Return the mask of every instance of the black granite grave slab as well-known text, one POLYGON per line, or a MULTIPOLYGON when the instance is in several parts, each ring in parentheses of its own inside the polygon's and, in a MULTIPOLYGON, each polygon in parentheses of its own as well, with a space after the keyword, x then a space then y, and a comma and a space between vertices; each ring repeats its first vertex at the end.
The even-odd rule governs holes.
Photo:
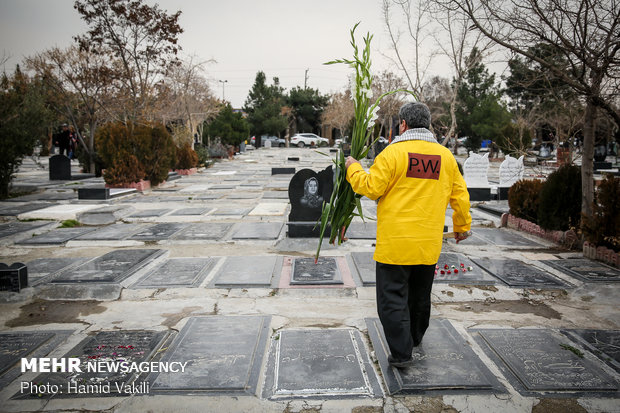
POLYGON ((601 360, 620 373, 620 330, 603 330, 581 329, 568 329, 566 330, 561 330, 562 333, 582 345, 601 360))
POLYGON ((77 199, 77 193, 72 189, 70 190, 48 190, 40 193, 36 193, 10 199, 10 201, 15 202, 26 202, 47 201, 51 201, 72 200, 77 199))
POLYGON ((223 265, 214 278, 213 285, 218 288, 232 288, 267 287, 271 286, 273 277, 282 269, 282 261, 281 257, 273 256, 235 256, 233 257, 227 257, 223 265))
POLYGON ((485 271, 463 254, 447 252, 442 251, 437 264, 438 268, 434 281, 438 283, 444 283, 464 285, 491 285, 496 284, 497 279, 485 271), (470 271, 468 268, 472 268, 470 271))
POLYGON ((37 358, 46 356, 69 336, 71 335, 73 331, 65 330, 47 330, 43 331, 32 331, 4 332, 0 333, 0 391, 21 375, 21 358, 37 358))
POLYGON ((584 258, 582 259, 541 260, 541 262, 554 268, 566 274, 577 278, 586 282, 620 282, 620 270, 607 265, 603 263, 584 258))
POLYGON ((36 229, 49 224, 49 222, 41 221, 34 221, 32 222, 11 222, 0 224, 0 238, 8 237, 19 233, 27 231, 36 229))
POLYGON ((390 353, 385 338, 381 324, 378 318, 367 318, 368 333, 376 353, 386 386, 390 394, 449 394, 470 393, 474 394, 483 393, 504 393, 505 389, 475 353, 465 339, 459 334, 448 320, 436 319, 431 319, 429 327, 421 344, 413 349, 414 366, 404 369, 397 369, 389 365, 388 360, 390 353))
POLYGON ((575 353, 577 345, 563 336, 551 330, 543 329, 475 329, 470 331, 477 333, 476 339, 517 391, 524 395, 540 395, 543 391, 545 396, 552 396, 553 394, 571 392, 582 394, 606 392, 613 392, 617 394, 618 384, 597 365, 587 357, 580 357, 575 353))
POLYGON ((0 376, 13 367, 16 363, 20 363, 21 358, 25 357, 46 342, 55 336, 53 332, 4 332, 0 334, 0 376))
POLYGON ((377 226, 376 222, 367 221, 365 222, 352 222, 348 228, 346 232, 345 236, 350 239, 376 239, 377 226))
POLYGON ((82 258, 67 257, 63 258, 40 258, 27 262, 29 282, 31 286, 35 286, 42 282, 44 278, 51 278, 67 269, 75 267, 90 259, 88 258, 82 258))
MULTIPOLYGON (((117 386, 124 390, 124 386, 135 381, 136 387, 144 382, 138 382, 139 372, 122 370, 120 368, 116 370, 97 366, 93 372, 86 369, 87 363, 107 362, 106 366, 116 363, 126 362, 128 367, 135 363, 139 364, 150 360, 168 333, 142 330, 138 331, 121 331, 101 331, 85 339, 62 357, 66 358, 79 358, 81 371, 66 372, 42 373, 34 379, 32 383, 55 385, 59 387, 60 392, 56 394, 44 394, 24 392, 15 394, 13 399, 34 398, 40 399, 59 398, 71 398, 121 396, 129 396, 130 394, 118 391, 117 386), (72 383, 74 389, 80 389, 74 386, 85 385, 92 385, 94 389, 109 385, 109 392, 105 391, 99 392, 92 390, 85 394, 77 394, 68 387, 68 383, 72 383)), ((147 384, 146 390, 151 386, 147 384)))
POLYGON ((496 245, 500 246, 517 247, 542 247, 542 245, 538 243, 504 229, 481 228, 477 228, 473 231, 476 236, 496 245))
POLYGON ((352 329, 331 329, 309 330, 281 330, 272 343, 263 396, 272 399, 284 398, 341 397, 381 397, 382 393, 379 386, 375 371, 370 361, 360 332, 352 329))
MULTIPOLYGON (((509 213, 509 207, 507 201, 502 202, 492 202, 482 203, 477 206, 480 209, 484 211, 500 217, 505 213, 509 213)), ((505 188, 506 190, 509 188, 505 188)))
POLYGON ((148 377, 153 393, 212 394, 245 394, 252 395, 256 393, 264 353, 270 329, 271 316, 211 316, 211 317, 191 317, 163 356, 161 362, 188 362, 184 374, 165 373, 153 374, 148 377))
POLYGON ((248 239, 267 240, 273 240, 278 238, 284 224, 280 222, 250 222, 246 223, 238 223, 236 229, 232 236, 233 239, 240 240, 248 239))
POLYGON ((272 175, 285 174, 295 174, 296 170, 294 167, 272 167, 272 171, 271 173, 272 175))
POLYGON ((572 286, 548 273, 535 267, 531 264, 527 264, 517 260, 511 259, 495 259, 478 258, 472 259, 477 265, 505 283, 510 287, 533 288, 572 288, 572 286))
POLYGON ((285 191, 265 191, 263 194, 263 199, 288 199, 288 193, 285 191))
MULTIPOLYGON (((152 209, 150 210, 145 210, 137 212, 129 216, 131 218, 137 218, 154 217, 158 217, 163 215, 171 211, 170 209, 152 209)), ((154 201, 149 201, 152 202, 154 201)))
POLYGON ((155 241, 166 240, 172 238, 176 234, 182 230, 188 227, 188 224, 182 223, 161 223, 149 227, 128 238, 132 240, 147 241, 155 241))
POLYGON ((29 238, 25 240, 18 241, 16 244, 25 245, 55 245, 62 244, 77 237, 96 230, 98 228, 92 227, 75 227, 73 228, 60 228, 54 229, 46 233, 29 238))
POLYGON ((249 211, 250 213, 251 208, 245 207, 236 207, 232 206, 234 207, 217 207, 215 211, 210 214, 213 215, 246 215, 249 211))
POLYGON ((171 215, 180 216, 197 216, 202 215, 206 213, 211 209, 209 208, 200 207, 197 207, 193 208, 187 208, 179 209, 172 213, 171 215))
POLYGON ((209 194, 204 194, 196 196, 195 199, 202 200, 213 200, 222 198, 223 194, 224 193, 207 193, 209 194))
POLYGON ((230 223, 221 223, 211 222, 209 223, 194 223, 174 236, 174 240, 193 240, 197 241, 206 240, 218 240, 224 237, 234 225, 230 223))
POLYGON ((220 185, 213 185, 209 187, 209 190, 231 190, 236 188, 236 186, 234 185, 218 184, 220 185))
POLYGON ((327 257, 320 257, 315 265, 315 258, 294 258, 293 263, 292 274, 290 282, 291 285, 312 285, 335 284, 343 284, 342 277, 337 265, 335 258, 327 257))
POLYGON ((92 232, 80 236, 74 239, 77 240, 87 240, 110 241, 118 241, 123 240, 135 234, 146 227, 145 225, 139 224, 113 224, 108 226, 99 228, 92 232))
POLYGON ((198 287, 208 274, 214 263, 213 258, 176 258, 168 260, 164 263, 151 271, 134 284, 131 288, 155 288, 198 287))
POLYGON ((14 206, 5 206, 0 209, 0 216, 16 216, 25 213, 57 205, 58 204, 44 203, 29 203, 24 205, 14 206))
POLYGON ((51 283, 59 284, 76 283, 117 283, 127 278, 139 269, 146 265, 151 261, 165 253, 164 250, 154 249, 124 249, 113 251, 83 264, 75 268, 63 272, 53 279, 51 283))
POLYGON ((374 252, 352 252, 351 257, 356 268, 363 285, 364 286, 374 286, 376 283, 376 263, 373 258, 374 252))

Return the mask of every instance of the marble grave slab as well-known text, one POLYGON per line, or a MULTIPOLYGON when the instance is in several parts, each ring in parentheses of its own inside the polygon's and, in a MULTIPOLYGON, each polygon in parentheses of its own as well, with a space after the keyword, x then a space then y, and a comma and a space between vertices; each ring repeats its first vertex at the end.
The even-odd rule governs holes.
POLYGON ((620 373, 620 330, 604 330, 582 329, 568 329, 560 331, 575 341, 580 343, 601 360, 620 373))
POLYGON ((586 282, 620 282, 620 270, 617 269, 600 262, 584 258, 582 259, 541 260, 541 262, 554 268, 568 275, 586 282))
POLYGON ((151 288, 198 287, 208 274, 214 263, 213 258, 174 258, 168 260, 164 263, 151 271, 134 284, 131 288, 151 288))
POLYGON ((155 241, 166 240, 171 238, 179 232, 188 227, 188 224, 184 223, 161 223, 149 227, 133 235, 129 239, 133 240, 144 241, 155 241))
POLYGON ((234 288, 267 287, 271 286, 273 277, 282 269, 282 258, 277 256, 233 256, 231 257, 226 257, 224 263, 214 278, 212 285, 218 288, 234 288))
POLYGON ((57 245, 62 244, 77 237, 96 230, 98 228, 90 227, 76 227, 72 228, 57 228, 43 234, 32 237, 25 240, 18 241, 16 244, 25 245, 57 245))
POLYGON ((499 259, 477 258, 473 260, 477 265, 485 270, 511 287, 532 288, 572 288, 572 286, 544 271, 533 266, 514 259, 499 259))
POLYGON ((203 240, 218 240, 223 238, 229 231, 232 228, 233 224, 229 223, 223 223, 212 222, 208 223, 194 223, 174 236, 174 240, 194 240, 198 241, 203 240))
POLYGON ((473 232, 475 236, 487 241, 498 246, 517 247, 542 247, 543 245, 504 229, 486 228, 475 228, 473 232))
POLYGON ((145 228, 145 226, 141 224, 112 224, 112 225, 101 227, 92 232, 76 237, 75 240, 81 240, 114 241, 124 240, 145 228))
POLYGON ((237 224, 236 231, 232 234, 232 239, 241 240, 247 239, 266 240, 273 240, 277 239, 285 223, 279 222, 245 222, 237 224))
POLYGON ((352 260, 362 282, 363 286, 372 286, 376 285, 376 263, 373 258, 374 252, 352 252, 351 255, 352 260))
POLYGON ((438 283, 463 284, 466 285, 491 285, 496 284, 497 279, 485 271, 463 254, 442 251, 437 264, 438 268, 434 281, 438 283), (473 270, 467 270, 470 266, 473 270), (444 268, 447 264, 448 268, 444 268))
POLYGON ((319 257, 318 261, 315 265, 315 258, 294 258, 293 263, 290 285, 313 285, 336 284, 343 284, 342 277, 335 259, 331 257, 319 257))

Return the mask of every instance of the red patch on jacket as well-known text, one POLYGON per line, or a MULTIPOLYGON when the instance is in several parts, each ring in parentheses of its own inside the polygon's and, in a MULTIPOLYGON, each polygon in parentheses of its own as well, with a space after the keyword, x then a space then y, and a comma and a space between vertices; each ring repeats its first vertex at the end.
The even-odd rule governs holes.
POLYGON ((433 179, 438 180, 439 178, 441 167, 441 155, 433 155, 413 153, 409 153, 408 158, 407 177, 426 179, 433 179))

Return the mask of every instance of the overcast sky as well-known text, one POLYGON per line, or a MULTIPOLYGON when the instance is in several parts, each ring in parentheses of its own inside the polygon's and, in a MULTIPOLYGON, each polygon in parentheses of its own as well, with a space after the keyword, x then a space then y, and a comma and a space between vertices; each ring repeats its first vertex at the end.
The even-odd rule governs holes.
MULTIPOLYGON (((390 68, 389 60, 381 54, 389 52, 389 43, 382 18, 381 0, 158 0, 159 7, 171 13, 181 9, 180 25, 185 31, 179 38, 183 56, 195 55, 198 60, 216 60, 206 66, 206 75, 215 94, 220 98, 224 94, 234 107, 242 107, 258 70, 263 70, 270 82, 275 75, 286 89, 304 85, 304 74, 308 68, 308 86, 326 93, 344 90, 350 70, 343 65, 323 66, 323 62, 352 55, 352 48, 349 43, 349 31, 357 21, 361 22, 358 32, 360 44, 364 33, 374 33, 372 56, 374 71, 390 68), (223 91, 221 80, 226 80, 223 91)), ((72 41, 72 36, 86 32, 86 27, 73 7, 74 0, 0 0, 0 53, 11 57, 4 68, 9 72, 25 57, 54 46, 67 47, 72 41)), ((148 0, 149 5, 156 2, 148 0)), ((445 69, 442 74, 448 76, 445 69)))

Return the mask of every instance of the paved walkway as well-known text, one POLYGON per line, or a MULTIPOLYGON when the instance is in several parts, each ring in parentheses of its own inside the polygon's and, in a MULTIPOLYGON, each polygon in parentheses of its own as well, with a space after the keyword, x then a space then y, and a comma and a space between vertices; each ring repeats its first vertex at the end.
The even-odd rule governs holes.
MULTIPOLYGON (((618 300, 620 272, 527 234, 499 228, 499 217, 474 206, 474 236, 461 244, 445 242, 433 291, 432 324, 421 346, 414 351, 415 367, 401 371, 389 368, 383 333, 375 311, 373 246, 376 228, 373 221, 356 219, 349 230, 349 241, 338 247, 324 245, 320 265, 311 264, 317 240, 287 238, 288 188, 293 174, 272 174, 274 168, 309 168, 317 172, 331 164, 331 159, 307 148, 275 148, 250 151, 192 175, 173 180, 145 194, 133 193, 106 200, 78 200, 77 189, 103 185, 103 180, 48 181, 47 158, 40 166, 27 159, 16 180, 17 188, 39 188, 39 192, 0 202, 0 263, 26 263, 30 286, 19 293, 0 292, 0 411, 194 411, 353 412, 408 411, 439 412, 620 411, 618 346, 620 342, 618 300), (21 358, 79 358, 83 372, 20 372, 21 358), (74 219, 91 225, 58 229, 60 220, 74 219)), ((377 211, 374 202, 363 199, 364 211, 372 218, 377 211)), ((493 211, 507 210, 506 201, 488 203, 493 211)), ((488 180, 497 180, 499 164, 492 163, 488 180)), ((530 169, 526 174, 543 176, 548 170, 530 169)), ((451 226, 450 210, 446 212, 446 225, 451 226)))

